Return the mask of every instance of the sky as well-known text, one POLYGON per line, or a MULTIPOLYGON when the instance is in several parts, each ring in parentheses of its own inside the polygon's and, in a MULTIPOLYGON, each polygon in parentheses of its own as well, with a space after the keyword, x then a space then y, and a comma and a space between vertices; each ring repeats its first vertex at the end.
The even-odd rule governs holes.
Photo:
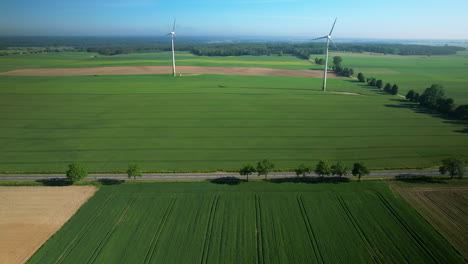
POLYGON ((154 35, 159 36, 171 31, 173 20, 177 19, 176 35, 189 36, 273 36, 284 37, 320 37, 328 33, 336 16, 338 19, 333 34, 335 38, 417 39, 468 39, 468 0, 394 0, 390 1, 372 0, 338 1, 295 0, 111 0, 2 0, 0 22, 0 36, 94 36, 98 35, 111 36, 154 35))

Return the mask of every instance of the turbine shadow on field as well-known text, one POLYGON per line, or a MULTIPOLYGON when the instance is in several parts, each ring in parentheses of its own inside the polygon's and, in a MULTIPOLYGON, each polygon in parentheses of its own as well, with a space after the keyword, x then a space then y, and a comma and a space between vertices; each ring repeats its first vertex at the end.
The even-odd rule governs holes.
POLYGON ((281 178, 271 179, 267 180, 268 182, 281 184, 282 183, 300 183, 313 184, 330 183, 337 184, 350 182, 350 178, 338 177, 290 177, 286 178, 281 178))
POLYGON ((236 177, 221 177, 219 178, 208 180, 212 183, 217 184, 234 185, 239 185, 243 180, 240 179, 236 177))

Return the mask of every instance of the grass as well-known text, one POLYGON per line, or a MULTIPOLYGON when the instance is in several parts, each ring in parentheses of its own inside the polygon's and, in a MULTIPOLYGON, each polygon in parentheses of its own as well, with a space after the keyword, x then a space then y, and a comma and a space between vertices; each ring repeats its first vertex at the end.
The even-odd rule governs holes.
POLYGON ((464 263, 463 258, 454 251, 437 232, 403 201, 395 197, 384 182, 375 181, 357 183, 321 184, 254 182, 236 185, 214 184, 206 182, 190 183, 142 183, 104 186, 30 259, 27 263, 118 263, 270 263, 274 262, 281 263, 367 263, 374 262, 397 263, 464 263))
POLYGON ((398 84, 400 94, 405 95, 408 91, 412 89, 420 93, 433 84, 442 84, 446 89, 447 96, 453 98, 457 104, 468 104, 468 91, 467 93, 468 81, 467 75, 468 69, 468 63, 466 63, 468 56, 467 52, 461 52, 456 55, 444 56, 398 56, 394 55, 372 54, 331 53, 331 57, 336 56, 342 56, 344 66, 354 68, 356 73, 363 72, 366 78, 373 77, 384 80, 384 84, 388 82, 398 84))
POLYGON ((145 171, 172 171, 235 170, 245 163, 267 158, 275 162, 277 168, 294 168, 301 163, 315 164, 319 159, 341 160, 349 164, 356 161, 363 161, 373 169, 423 168, 438 165, 441 159, 454 154, 467 158, 467 125, 456 121, 442 118, 395 96, 383 96, 377 91, 350 80, 329 79, 329 90, 355 92, 368 96, 343 95, 320 91, 321 80, 304 78, 206 75, 173 78, 167 75, 135 75, 127 76, 28 77, 22 76, 1 76, 0 101, 0 172, 64 172, 71 161, 79 161, 92 172, 114 171, 125 172, 129 163, 139 163, 145 171))

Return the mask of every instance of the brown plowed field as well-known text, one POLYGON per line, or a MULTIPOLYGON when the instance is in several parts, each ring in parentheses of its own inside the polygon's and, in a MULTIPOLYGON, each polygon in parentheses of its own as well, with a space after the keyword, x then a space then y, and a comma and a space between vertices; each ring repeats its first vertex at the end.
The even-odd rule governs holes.
POLYGON ((446 187, 438 185, 427 186, 429 184, 421 184, 420 186, 408 187, 404 187, 394 182, 389 182, 393 189, 413 207, 443 236, 449 241, 454 248, 468 260, 468 187, 464 186, 454 186, 446 187))
MULTIPOLYGON (((76 68, 55 68, 33 69, 21 69, 0 73, 0 75, 36 76, 59 76, 82 75, 118 75, 141 74, 171 74, 171 67, 165 66, 123 66, 119 67, 98 67, 76 68)), ((323 70, 295 70, 281 69, 250 67, 209 67, 187 66, 178 66, 176 69, 178 74, 209 74, 232 75, 259 76, 283 76, 298 77, 321 78, 323 77, 323 70)), ((326 74, 330 78, 346 78, 337 75, 330 71, 326 74)))
POLYGON ((51 236, 60 229, 65 222, 71 217, 86 200, 94 194, 97 189, 92 186, 67 186, 65 187, 0 187, 0 262, 5 264, 16 263, 25 263, 35 252, 51 236))

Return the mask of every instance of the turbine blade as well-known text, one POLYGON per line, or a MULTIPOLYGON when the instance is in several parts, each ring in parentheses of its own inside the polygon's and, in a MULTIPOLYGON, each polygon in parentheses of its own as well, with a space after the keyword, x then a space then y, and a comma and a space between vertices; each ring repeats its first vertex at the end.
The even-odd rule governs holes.
POLYGON ((330 32, 329 35, 333 34, 332 33, 337 20, 337 17, 334 22, 330 32))
POLYGON ((335 48, 337 47, 335 43, 330 36, 329 39, 332 43, 335 48))
POLYGON ((173 30, 172 32, 175 32, 176 23, 176 19, 174 19, 173 30))
POLYGON ((328 36, 324 36, 322 37, 321 37, 313 39, 311 40, 316 40, 328 38, 328 36))

